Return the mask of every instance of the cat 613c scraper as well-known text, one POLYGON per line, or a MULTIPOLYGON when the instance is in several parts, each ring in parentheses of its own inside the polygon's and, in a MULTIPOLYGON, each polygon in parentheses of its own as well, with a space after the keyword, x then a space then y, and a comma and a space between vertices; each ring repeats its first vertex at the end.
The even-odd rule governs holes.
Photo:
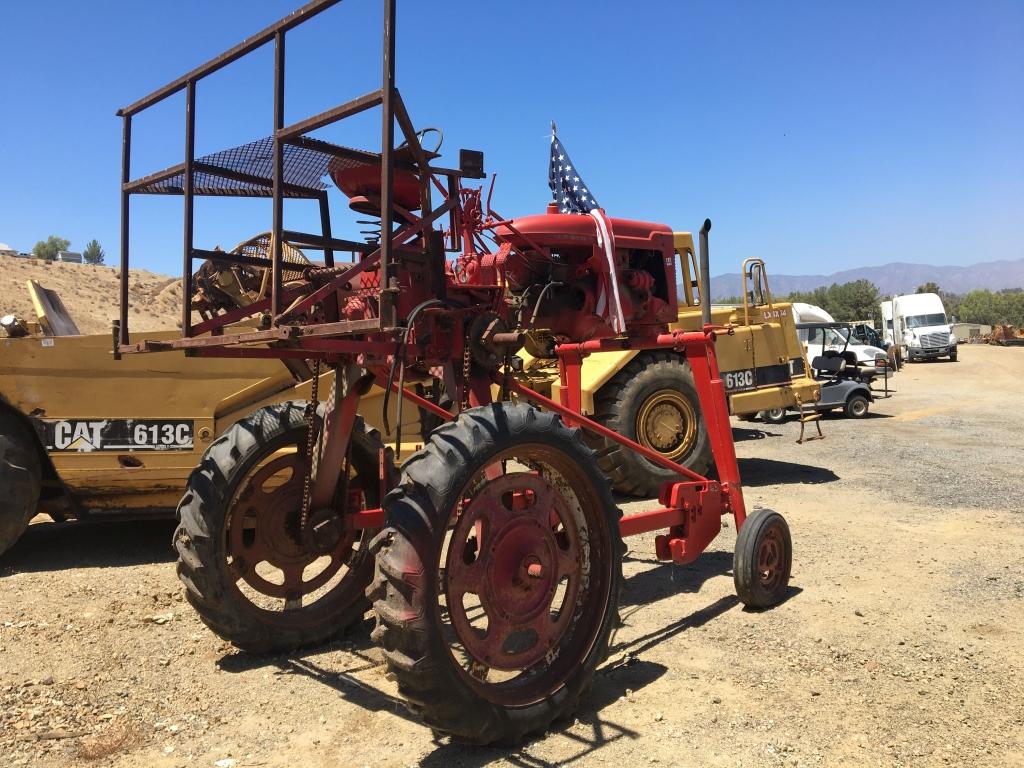
MULTIPOLYGON (((191 472, 212 442, 231 425, 254 410, 278 402, 310 397, 310 367, 301 361, 254 358, 187 358, 180 356, 113 358, 110 334, 80 335, 56 294, 31 280, 28 288, 38 316, 36 322, 6 315, 0 322, 0 549, 0 556, 14 544, 37 513, 59 521, 111 518, 128 519, 172 516, 191 472)), ((243 243, 235 251, 251 261, 243 270, 209 262, 199 269, 192 307, 206 313, 213 306, 244 304, 257 298, 265 269, 267 239, 264 235, 243 243)), ((378 389, 364 397, 363 406, 379 426, 383 391, 378 389)), ((177 332, 148 334, 157 339, 177 338, 177 332)), ((299 252, 287 247, 286 254, 301 260, 299 252)))
MULTIPOLYGON (((273 199, 271 288, 268 297, 193 325, 186 305, 179 339, 132 339, 123 313, 117 349, 122 356, 175 349, 196 356, 298 359, 334 373, 328 392, 314 390, 308 403, 277 404, 254 412, 213 441, 188 483, 174 540, 188 599, 212 629, 246 649, 267 650, 295 645, 361 617, 364 598, 371 600, 378 624, 372 633, 410 708, 432 727, 475 742, 521 738, 572 712, 607 654, 622 582, 623 537, 657 529, 657 557, 681 563, 694 561, 721 530, 724 514, 736 521, 735 586, 743 603, 763 609, 786 596, 792 558, 789 529, 781 516, 766 509, 746 514, 715 343, 736 330, 715 324, 706 303, 699 328, 672 329, 677 318, 673 231, 666 226, 611 217, 599 209, 586 216, 548 212, 510 219, 496 215, 472 180, 484 178, 483 153, 463 149, 452 168, 424 145, 395 86, 395 0, 384 0, 381 87, 299 122, 285 122, 285 40, 292 29, 337 2, 317 0, 121 112, 124 122, 122 276, 127 281, 129 195, 174 192, 184 195, 183 295, 190 296, 194 261, 213 257, 192 241, 195 195, 265 196, 273 199), (688 469, 580 413, 582 361, 590 354, 625 349, 683 354, 690 368, 718 474, 714 479, 688 469), (196 95, 206 76, 266 44, 274 54, 274 117, 269 138, 197 161, 193 154, 196 95), (374 383, 443 422, 394 477, 387 450, 358 417, 361 398, 374 383), (132 119, 142 111, 182 91, 187 113, 184 161, 146 178, 132 179, 129 168, 132 119), (672 471, 650 510, 622 517, 584 433, 613 441, 672 471), (378 233, 367 242, 285 229, 284 198, 323 199, 327 175, 378 233), (370 108, 381 115, 380 150, 356 150, 308 134, 370 108), (559 401, 546 396, 514 377, 528 336, 559 362, 559 401), (284 280, 284 241, 323 250, 325 266, 305 268, 299 280, 284 280), (260 318, 257 330, 231 331, 242 315, 260 318), (445 395, 437 402, 410 389, 414 383, 445 395), (352 264, 334 263, 335 251, 352 252, 352 264)), ((707 221, 702 230, 703 296, 707 296, 707 221)))

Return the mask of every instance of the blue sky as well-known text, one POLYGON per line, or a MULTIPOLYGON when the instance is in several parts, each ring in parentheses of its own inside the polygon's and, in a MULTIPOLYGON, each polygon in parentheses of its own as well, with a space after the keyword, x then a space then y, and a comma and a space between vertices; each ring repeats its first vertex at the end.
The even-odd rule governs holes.
MULTIPOLYGON (((507 216, 539 212, 550 197, 546 182, 549 121, 557 119, 560 135, 586 181, 610 214, 663 222, 678 230, 697 229, 706 216, 713 218, 713 273, 732 271, 747 256, 762 256, 775 273, 823 273, 893 260, 957 265, 1024 255, 1024 2, 874 2, 505 2, 399 0, 398 83, 417 125, 444 127, 446 160, 455 165, 459 146, 485 150, 487 170, 499 172, 494 206, 507 216), (416 36, 421 24, 432 32, 433 41, 416 36)), ((118 251, 120 124, 114 112, 297 7, 298 0, 138 2, 107 0, 88 2, 5 3, 0 132, 0 240, 24 251, 51 233, 69 238, 77 250, 95 236, 114 262, 118 251)), ((346 0, 304 31, 289 35, 289 122, 372 89, 379 80, 379 0, 346 0)), ((271 122, 271 56, 268 48, 199 87, 198 155, 267 135, 271 122)), ((132 264, 171 274, 181 271, 181 202, 179 198, 134 198, 132 264)), ((197 209, 196 245, 228 247, 270 226, 267 202, 202 201, 197 209)), ((179 95, 136 123, 137 175, 173 164, 182 158, 183 101, 179 95)), ((322 137, 376 149, 377 112, 322 137)), ((289 203, 285 223, 292 229, 315 228, 315 204, 289 203)), ((332 204, 337 233, 352 235, 344 202, 336 192, 332 204)))

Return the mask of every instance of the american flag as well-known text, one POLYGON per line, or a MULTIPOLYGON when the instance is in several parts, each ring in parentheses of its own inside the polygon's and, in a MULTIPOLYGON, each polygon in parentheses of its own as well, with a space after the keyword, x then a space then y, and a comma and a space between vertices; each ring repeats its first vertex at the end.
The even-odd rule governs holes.
POLYGON ((551 140, 551 150, 549 170, 549 185, 560 212, 569 213, 585 214, 600 207, 598 203, 580 177, 578 170, 574 166, 563 145, 553 130, 551 140))

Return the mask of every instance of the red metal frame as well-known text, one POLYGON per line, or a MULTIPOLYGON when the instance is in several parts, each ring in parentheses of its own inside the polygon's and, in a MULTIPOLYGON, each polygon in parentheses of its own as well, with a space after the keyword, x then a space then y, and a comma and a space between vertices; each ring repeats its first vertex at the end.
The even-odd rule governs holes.
MULTIPOLYGON (((122 308, 116 354, 179 349, 198 356, 312 358, 336 366, 335 393, 328 401, 317 470, 310 473, 312 510, 329 508, 342 472, 360 397, 374 380, 414 405, 446 420, 456 416, 403 387, 409 359, 420 382, 443 365, 458 409, 491 403, 491 384, 559 414, 568 423, 618 443, 684 478, 662 485, 659 508, 623 518, 620 527, 623 536, 667 528, 656 540, 657 556, 679 562, 693 561, 721 529, 721 515, 733 514, 738 531, 746 516, 724 390, 714 350, 716 334, 731 332, 708 324, 699 332, 664 332, 676 311, 672 234, 666 226, 597 215, 599 226, 589 217, 548 213, 510 220, 481 205, 481 189, 462 188, 462 178, 483 178, 482 154, 462 151, 458 171, 429 165, 436 155, 424 151, 394 82, 394 0, 384 0, 382 88, 287 127, 284 123, 284 33, 339 1, 313 0, 301 10, 125 110, 122 200, 122 308), (271 293, 265 300, 191 325, 191 265, 195 258, 215 258, 231 263, 233 256, 193 247, 195 89, 198 81, 264 44, 275 51, 273 173, 262 181, 273 199, 271 293), (128 198, 156 177, 132 181, 129 174, 131 116, 183 89, 187 93, 185 161, 155 176, 183 175, 185 216, 182 334, 180 340, 130 342, 128 332, 128 198), (581 411, 581 365, 588 353, 613 350, 670 349, 685 355, 690 363, 719 479, 702 476, 584 416, 581 411), (286 143, 380 168, 362 176, 379 178, 379 190, 351 186, 350 204, 358 212, 379 202, 380 242, 360 244, 333 238, 326 217, 321 235, 295 233, 283 227, 286 143), (510 357, 526 331, 543 327, 555 338, 588 340, 556 346, 562 390, 559 404, 510 377, 510 357), (382 112, 380 153, 337 147, 304 134, 378 105, 382 112), (285 239, 325 251, 326 266, 306 269, 302 286, 285 286, 281 250, 285 239), (607 284, 634 285, 628 316, 619 305, 614 321, 597 309, 596 297, 607 284), (536 322, 548 289, 574 282, 582 302, 557 304, 536 322), (623 251, 655 254, 654 267, 619 259, 611 245, 623 251), (230 324, 262 313, 263 329, 224 333, 230 324), (350 247, 360 254, 356 264, 334 266, 333 251, 350 247), (500 245, 496 253, 487 253, 482 236, 489 231, 500 245), (418 182, 418 209, 405 201, 418 182), (394 147, 395 120, 407 144, 394 147), (447 232, 434 226, 447 213, 451 226, 447 232), (655 272, 665 286, 660 295, 654 293, 655 272), (442 194, 436 208, 431 200, 432 186, 442 194), (462 249, 451 265, 444 253, 462 249), (532 314, 521 311, 528 298, 532 314)), ((382 510, 347 512, 346 527, 367 528, 384 524, 382 510)), ((351 167, 329 173, 343 191, 351 167)), ((305 190, 306 195, 326 208, 323 191, 305 190)))
POLYGON ((658 495, 662 507, 623 517, 620 522, 620 532, 623 538, 668 527, 668 532, 656 538, 656 553, 659 559, 671 559, 680 564, 695 560, 721 530, 721 515, 732 513, 737 531, 743 525, 746 514, 734 445, 732 439, 724 386, 718 367, 714 347, 715 336, 728 330, 706 326, 702 332, 678 331, 645 339, 596 340, 557 346, 560 365, 562 403, 558 403, 513 380, 509 385, 514 392, 546 409, 556 412, 566 421, 625 446, 657 464, 688 478, 684 481, 666 481, 658 495), (587 353, 607 350, 610 346, 633 349, 671 349, 685 353, 692 370, 719 477, 718 482, 703 476, 611 430, 581 414, 580 366, 587 353))

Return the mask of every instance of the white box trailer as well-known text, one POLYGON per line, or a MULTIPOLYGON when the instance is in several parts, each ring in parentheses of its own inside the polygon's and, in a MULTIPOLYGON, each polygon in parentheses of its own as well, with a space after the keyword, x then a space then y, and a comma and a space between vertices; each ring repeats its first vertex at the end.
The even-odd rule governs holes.
POLYGON ((946 357, 953 361, 957 360, 957 338, 948 320, 940 297, 933 293, 921 293, 896 296, 880 305, 885 340, 897 346, 903 359, 910 361, 946 357))

